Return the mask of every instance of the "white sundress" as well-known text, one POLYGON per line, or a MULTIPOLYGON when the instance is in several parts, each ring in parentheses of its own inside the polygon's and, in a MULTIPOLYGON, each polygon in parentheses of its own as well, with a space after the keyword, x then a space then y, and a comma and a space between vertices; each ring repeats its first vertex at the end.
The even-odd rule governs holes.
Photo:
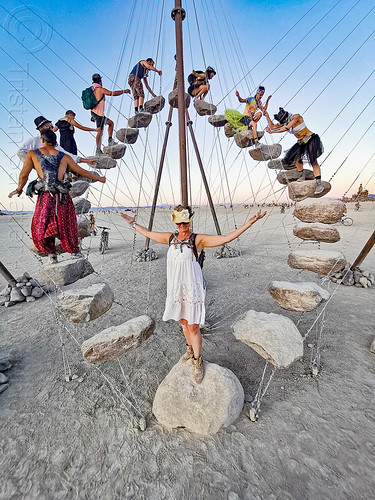
POLYGON ((203 277, 201 268, 194 255, 192 249, 185 244, 180 245, 171 243, 167 255, 167 294, 165 310, 163 316, 164 322, 171 319, 178 321, 181 319, 187 320, 188 324, 204 324, 205 320, 205 307, 204 302, 206 293, 203 282, 203 277))

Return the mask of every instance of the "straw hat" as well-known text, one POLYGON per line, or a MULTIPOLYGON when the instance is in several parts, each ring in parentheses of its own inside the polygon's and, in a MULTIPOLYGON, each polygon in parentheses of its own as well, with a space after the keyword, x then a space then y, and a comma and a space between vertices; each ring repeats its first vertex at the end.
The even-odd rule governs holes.
POLYGON ((188 209, 184 209, 181 211, 174 210, 171 216, 171 219, 173 223, 190 223, 194 216, 194 212, 190 217, 190 213, 188 209))

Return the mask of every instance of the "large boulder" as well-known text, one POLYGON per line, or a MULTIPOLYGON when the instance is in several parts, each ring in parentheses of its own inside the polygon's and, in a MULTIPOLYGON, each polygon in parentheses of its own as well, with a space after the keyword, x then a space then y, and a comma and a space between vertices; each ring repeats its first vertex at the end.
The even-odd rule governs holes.
POLYGON ((84 238, 90 236, 90 223, 88 219, 83 215, 79 215, 77 219, 78 233, 78 237, 80 238, 84 238))
POLYGON ((91 363, 102 362, 120 356, 129 350, 134 349, 140 346, 142 342, 149 338, 154 331, 155 327, 155 321, 147 315, 142 315, 117 326, 112 326, 106 329, 83 342, 81 349, 84 359, 91 363))
MULTIPOLYGON (((238 132, 234 134, 234 139, 238 147, 243 148, 250 147, 248 146, 254 145, 254 142, 252 130, 243 130, 245 131, 238 132)), ((264 133, 263 131, 257 131, 257 136, 259 140, 262 136, 263 138, 264 133)))
POLYGON ((209 115, 213 115, 217 112, 217 107, 213 104, 212 104, 200 99, 196 99, 194 102, 194 106, 197 112, 200 116, 209 115))
POLYGON ((269 284, 268 290, 274 300, 284 309, 294 311, 303 311, 308 312, 313 310, 321 304, 321 302, 329 299, 330 295, 325 289, 312 282, 295 283, 276 281, 274 281, 269 284))
POLYGON ((118 165, 117 164, 116 160, 106 155, 102 154, 101 155, 91 156, 92 157, 87 157, 87 159, 95 159, 96 161, 95 168, 102 169, 109 169, 114 168, 118 165))
POLYGON ((126 144, 134 144, 136 141, 138 137, 139 133, 139 129, 135 128, 122 128, 116 132, 116 136, 118 140, 126 144))
POLYGON ((88 213, 91 208, 91 204, 87 199, 81 198, 77 198, 73 200, 73 202, 76 214, 79 215, 86 213, 88 213))
POLYGON ((104 283, 97 284, 94 284, 84 289, 70 290, 64 291, 60 297, 58 297, 56 301, 58 309, 71 321, 75 323, 84 323, 98 318, 110 309, 113 303, 114 295, 108 284, 104 283))
POLYGON ((226 125, 228 123, 224 115, 213 115, 208 118, 208 122, 215 127, 222 127, 226 125))
POLYGON ((44 265, 40 271, 40 275, 43 281, 49 284, 64 285, 70 284, 76 282, 77 280, 89 275, 94 272, 94 270, 89 261, 84 258, 80 258, 78 259, 64 260, 55 264, 44 265))
POLYGON ((331 224, 338 222, 341 218, 344 212, 345 206, 343 202, 338 200, 322 199, 308 199, 296 203, 294 210, 293 215, 303 222, 317 222, 331 224))
POLYGON ((152 119, 152 114, 147 112, 138 112, 137 114, 130 118, 129 118, 128 122, 128 126, 131 128, 136 128, 147 127, 150 123, 152 119))
POLYGON ((190 378, 190 372, 192 368, 191 359, 186 362, 180 362, 175 365, 158 387, 155 396, 152 411, 159 423, 171 429, 183 427, 192 432, 203 435, 209 435, 218 432, 221 427, 226 427, 233 423, 239 416, 242 410, 244 402, 244 392, 242 386, 236 376, 228 369, 212 363, 204 362, 204 378, 200 384, 193 385, 190 378))
POLYGON ((87 180, 77 180, 72 183, 72 186, 69 192, 70 196, 74 198, 78 197, 85 193, 85 191, 89 188, 90 184, 87 180))
POLYGON ((250 156, 257 161, 267 161, 271 159, 275 159, 279 157, 282 152, 282 148, 280 144, 275 144, 269 145, 263 144, 259 144, 259 147, 253 149, 249 151, 250 156))
POLYGON ((145 112, 147 112, 153 114, 160 112, 164 107, 165 103, 165 98, 162 96, 156 96, 150 100, 146 102, 145 102, 143 107, 145 112))
POLYGON ((117 160, 115 159, 120 159, 125 155, 126 149, 126 145, 122 144, 115 144, 115 145, 103 147, 103 152, 111 158, 117 160))
MULTIPOLYGON (((277 178, 278 182, 284 185, 286 185, 297 180, 300 176, 300 173, 297 168, 293 168, 289 170, 282 170, 277 174, 277 178)), ((314 180, 314 174, 312 170, 304 169, 303 171, 305 175, 306 180, 314 180)))
POLYGON ((288 318, 279 314, 259 312, 252 310, 248 310, 233 326, 233 333, 237 340, 242 341, 253 349, 264 358, 268 360, 278 368, 286 368, 303 356, 303 340, 299 331, 293 322, 288 318))
POLYGON ((316 223, 299 223, 294 226, 293 230, 293 234, 299 238, 305 240, 319 241, 321 242, 334 243, 340 240, 340 233, 336 227, 328 224, 316 223))
POLYGON ((295 269, 305 269, 320 274, 326 275, 335 273, 340 271, 345 267, 346 261, 345 257, 341 253, 332 251, 322 250, 297 250, 290 253, 288 257, 288 265, 295 269))
POLYGON ((231 124, 232 123, 227 122, 224 126, 224 132, 226 136, 227 137, 229 138, 234 136, 238 131, 236 127, 231 124))
POLYGON ((316 184, 316 180, 307 180, 305 181, 291 182, 288 187, 289 195, 289 199, 296 201, 302 201, 308 198, 318 198, 322 197, 328 193, 331 189, 331 184, 326 181, 321 181, 324 189, 321 193, 315 195, 316 184))
MULTIPOLYGON (((172 107, 177 108, 178 108, 178 89, 176 88, 171 92, 169 93, 168 98, 169 103, 172 107)), ((185 93, 185 99, 186 109, 188 108, 190 104, 191 98, 189 94, 185 93)))

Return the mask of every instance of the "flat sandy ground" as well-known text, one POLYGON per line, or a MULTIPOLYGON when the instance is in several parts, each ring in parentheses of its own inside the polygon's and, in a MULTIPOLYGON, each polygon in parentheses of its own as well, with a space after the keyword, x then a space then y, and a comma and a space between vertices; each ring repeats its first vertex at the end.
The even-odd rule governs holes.
MULTIPOLYGON (((208 438, 196 436, 182 429, 170 431, 158 425, 151 411, 154 394, 159 384, 184 351, 185 345, 178 323, 161 321, 166 291, 166 247, 154 244, 160 259, 149 264, 131 262, 132 251, 142 248, 143 243, 116 213, 97 213, 97 224, 111 227, 110 248, 102 257, 98 252, 99 236, 84 241, 96 273, 70 286, 78 288, 94 282, 108 282, 114 291, 116 302, 105 315, 88 324, 75 325, 55 315, 54 296, 1 309, 1 351, 10 352, 14 362, 7 374, 11 385, 0 397, 1 457, 0 499, 128 499, 341 499, 375 499, 375 355, 368 350, 374 333, 375 289, 361 289, 324 283, 333 295, 326 308, 322 342, 322 371, 316 379, 310 376, 309 361, 315 330, 308 335, 303 360, 276 374, 262 403, 259 421, 252 423, 248 417, 251 398, 255 396, 265 361, 246 345, 236 341, 231 332, 231 324, 248 309, 284 314, 295 321, 304 336, 316 319, 316 312, 302 314, 282 310, 266 291, 270 280, 319 282, 319 276, 307 271, 292 270, 287 264, 288 252, 302 243, 291 232, 295 221, 289 209, 284 216, 275 207, 233 245, 242 249, 242 258, 215 260, 210 249, 203 269, 207 282, 207 320, 210 326, 205 330, 203 353, 205 359, 227 367, 235 373, 244 387, 247 401, 240 417, 233 425, 208 438), (83 340, 111 325, 116 325, 146 312, 156 318, 156 333, 139 348, 115 360, 94 367, 83 362, 79 347, 83 340), (83 377, 83 381, 64 382, 63 350, 73 373, 83 377), (143 432, 137 429, 137 413, 132 404, 147 418, 147 429, 143 432)), ((31 215, 0 217, 0 259, 16 277, 26 271, 36 276, 41 262, 28 251, 31 215)), ((374 229, 375 203, 363 203, 361 212, 348 211, 355 223, 350 227, 338 226, 342 237, 341 242, 321 247, 341 251, 352 263, 374 229)), ((220 207, 218 214, 223 233, 233 227, 233 217, 239 226, 254 209, 220 207)), ((195 232, 213 232, 211 220, 206 209, 198 209, 195 221, 195 232)), ((157 230, 172 230, 168 210, 159 210, 155 226, 157 230)), ((375 247, 362 265, 364 269, 375 272, 375 247)), ((318 245, 303 242, 301 247, 318 249, 318 245)), ((137 220, 147 222, 145 210, 137 220)))

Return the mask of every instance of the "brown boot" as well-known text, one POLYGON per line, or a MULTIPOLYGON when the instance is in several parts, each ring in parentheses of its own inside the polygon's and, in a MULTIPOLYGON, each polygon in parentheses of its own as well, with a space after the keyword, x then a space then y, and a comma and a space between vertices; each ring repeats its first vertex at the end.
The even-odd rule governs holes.
POLYGON ((185 354, 180 358, 179 362, 185 362, 190 359, 193 358, 194 355, 192 346, 187 344, 187 349, 185 354))
POLYGON ((201 356, 200 355, 198 359, 192 358, 191 381, 195 384, 199 384, 202 382, 204 375, 203 361, 201 356))

